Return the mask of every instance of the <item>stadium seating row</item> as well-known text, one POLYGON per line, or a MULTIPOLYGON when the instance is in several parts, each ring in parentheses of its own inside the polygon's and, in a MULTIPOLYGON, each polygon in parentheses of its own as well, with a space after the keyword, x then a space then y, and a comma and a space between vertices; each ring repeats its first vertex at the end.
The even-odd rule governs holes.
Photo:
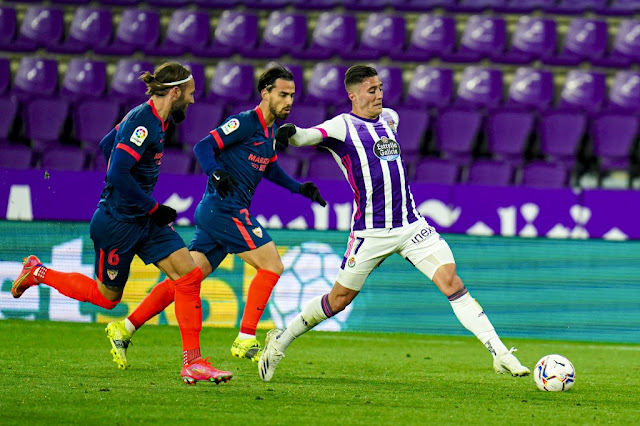
MULTIPOLYGON (((325 10, 343 7, 348 10, 377 10, 388 7, 398 10, 409 11, 429 11, 440 7, 450 12, 457 12, 470 13, 491 10, 498 12, 513 13, 532 12, 539 9, 546 13, 565 14, 577 14, 589 11, 605 15, 626 15, 635 13, 640 11, 640 5, 637 0, 315 0, 311 2, 303 0, 147 0, 147 4, 158 7, 182 7, 190 5, 195 5, 206 8, 230 8, 243 5, 249 8, 266 9, 280 9, 290 6, 301 9, 314 10, 325 10)), ((100 0, 100 3, 107 5, 134 6, 138 4, 138 0, 100 0)), ((68 4, 87 4, 92 0, 51 0, 55 3, 68 4)), ((26 0, 30 2, 40 2, 40 0, 26 0)), ((24 2, 24 0, 12 0, 24 2)))
POLYGON ((418 17, 410 36, 403 14, 374 13, 367 15, 359 37, 357 19, 353 14, 337 12, 321 13, 311 31, 307 13, 274 11, 269 15, 263 34, 259 36, 259 19, 255 12, 243 10, 224 10, 212 32, 210 13, 201 10, 179 9, 173 11, 166 32, 161 29, 161 16, 159 10, 131 8, 123 10, 114 31, 112 10, 87 6, 76 8, 69 29, 65 32, 63 10, 55 7, 33 5, 28 8, 20 26, 17 21, 16 12, 11 6, 0 6, 0 50, 28 52, 44 47, 48 52, 77 54, 89 51, 104 55, 130 55, 138 51, 154 56, 173 57, 188 54, 205 58, 226 58, 238 53, 247 58, 279 58, 285 54, 300 60, 325 60, 336 56, 350 60, 377 60, 384 57, 397 61, 425 61, 435 57, 447 62, 471 63, 484 59, 507 64, 528 64, 540 59, 544 64, 571 66, 587 61, 597 67, 627 67, 640 61, 640 19, 623 19, 615 28, 615 37, 610 41, 607 20, 576 17, 571 20, 566 35, 560 44, 556 21, 550 17, 522 16, 509 38, 505 19, 498 16, 473 15, 466 21, 461 34, 456 33, 456 17, 436 14, 423 14, 418 17))

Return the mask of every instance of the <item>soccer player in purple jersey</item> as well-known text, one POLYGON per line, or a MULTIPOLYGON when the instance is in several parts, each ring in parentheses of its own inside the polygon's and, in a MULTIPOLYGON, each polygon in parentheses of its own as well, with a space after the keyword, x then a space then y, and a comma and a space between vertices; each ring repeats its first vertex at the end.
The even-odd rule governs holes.
MULTIPOLYGON (((181 376, 186 383, 192 384, 198 381, 227 382, 234 373, 216 369, 200 354, 200 334, 202 326, 202 315, 200 293, 202 271, 194 262, 184 242, 169 224, 178 216, 173 208, 158 203, 152 195, 158 176, 164 148, 164 137, 170 116, 177 122, 184 120, 187 107, 194 102, 195 84, 190 71, 177 62, 169 62, 159 66, 153 74, 146 72, 140 77, 147 86, 148 101, 132 109, 122 121, 101 141, 100 146, 109 164, 104 189, 90 225, 90 234, 95 250, 95 280, 81 274, 55 271, 44 266, 36 256, 32 255, 23 259, 24 267, 12 287, 12 295, 18 299, 29 287, 41 284, 49 285, 68 297, 112 310, 121 300, 134 256, 138 255, 146 264, 153 263, 171 280, 175 295, 175 310, 183 342, 183 365, 181 376)), ((108 329, 107 333, 113 348, 114 360, 118 361, 118 352, 127 350, 126 330, 108 329)), ((118 367, 127 368, 126 360, 118 367)))
POLYGON ((345 75, 345 87, 352 104, 352 111, 348 114, 342 114, 313 128, 302 129, 288 123, 279 129, 276 135, 277 142, 299 146, 315 145, 329 150, 342 170, 354 193, 354 212, 348 246, 336 281, 330 293, 312 299, 284 330, 271 330, 267 335, 264 351, 259 360, 259 374, 263 381, 270 381, 288 346, 297 338, 328 318, 342 311, 357 296, 369 274, 394 252, 400 254, 431 280, 449 300, 458 320, 485 345, 494 358, 493 365, 496 372, 522 376, 529 375, 529 371, 502 342, 481 306, 471 296, 457 273, 453 255, 447 243, 417 211, 407 180, 397 136, 399 117, 395 111, 382 107, 383 87, 375 69, 369 66, 356 65, 348 69, 345 75))

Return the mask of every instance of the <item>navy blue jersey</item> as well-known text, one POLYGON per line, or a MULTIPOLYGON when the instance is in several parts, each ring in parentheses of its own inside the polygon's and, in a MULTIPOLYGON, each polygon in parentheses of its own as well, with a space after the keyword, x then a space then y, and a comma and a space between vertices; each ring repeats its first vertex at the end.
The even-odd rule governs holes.
POLYGON ((125 221, 134 221, 155 211, 158 205, 152 195, 156 183, 163 154, 163 140, 168 124, 160 118, 152 101, 150 100, 131 110, 119 125, 105 139, 111 135, 112 141, 101 142, 101 147, 112 145, 110 152, 106 183, 101 196, 99 207, 108 211, 114 218, 125 221))

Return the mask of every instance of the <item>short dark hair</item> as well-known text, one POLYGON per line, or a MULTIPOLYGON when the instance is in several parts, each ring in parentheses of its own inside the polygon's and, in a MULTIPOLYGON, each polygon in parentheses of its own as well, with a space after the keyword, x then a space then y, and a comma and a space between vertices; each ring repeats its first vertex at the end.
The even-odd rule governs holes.
MULTIPOLYGON (((166 83, 169 83, 181 81, 187 78, 191 75, 191 71, 178 62, 166 62, 157 67, 152 75, 148 70, 139 77, 147 86, 146 94, 150 96, 156 95, 163 96, 167 94, 175 85, 167 86, 166 83)), ((184 86, 185 82, 177 87, 184 86)))
POLYGON ((353 85, 362 83, 366 78, 377 76, 378 74, 375 68, 365 65, 354 65, 347 70, 345 74, 345 81, 344 79, 345 88, 348 92, 348 88, 353 85))
POLYGON ((277 79, 282 79, 288 81, 293 81, 293 75, 288 69, 281 65, 277 65, 267 69, 267 70, 262 73, 258 80, 257 88, 259 93, 266 88, 268 92, 271 90, 277 79))

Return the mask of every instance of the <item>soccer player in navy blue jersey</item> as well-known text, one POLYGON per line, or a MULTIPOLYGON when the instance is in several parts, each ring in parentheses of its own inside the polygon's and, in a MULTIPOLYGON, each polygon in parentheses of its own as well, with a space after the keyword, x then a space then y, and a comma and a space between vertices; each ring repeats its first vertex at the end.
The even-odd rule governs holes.
MULTIPOLYGON (((96 211, 90 223, 90 233, 95 249, 95 280, 78 273, 63 273, 46 268, 34 254, 24 259, 24 267, 12 287, 13 296, 19 298, 27 288, 43 283, 55 288, 61 293, 76 300, 87 302, 109 309, 114 308, 121 299, 134 256, 138 255, 146 264, 153 263, 171 280, 175 293, 175 309, 183 341, 183 367, 181 375, 186 384, 198 381, 228 381, 232 376, 232 372, 217 370, 201 357, 199 340, 202 323, 200 292, 202 271, 194 262, 181 238, 169 225, 177 216, 176 211, 168 206, 160 204, 152 197, 163 155, 165 133, 171 116, 177 123, 184 118, 188 105, 194 103, 195 84, 190 71, 177 62, 169 62, 159 66, 153 74, 146 72, 140 77, 147 86, 148 101, 132 109, 122 121, 101 142, 101 148, 109 164, 104 188, 96 211)), ((125 351, 130 339, 127 330, 107 327, 107 333, 113 347, 114 360, 123 368, 127 368, 126 358, 122 359, 118 354, 125 351)))
MULTIPOLYGON (((234 253, 257 270, 249 288, 239 334, 232 345, 231 352, 233 356, 250 359, 257 362, 261 352, 259 343, 256 338, 256 328, 273 289, 280 277, 284 268, 276 247, 268 233, 250 212, 250 203, 262 176, 294 193, 298 193, 326 206, 317 188, 312 182, 301 183, 287 175, 278 165, 274 137, 276 129, 275 120, 287 118, 293 103, 295 88, 292 74, 285 68, 278 66, 267 69, 259 78, 258 85, 261 101, 256 108, 229 117, 206 137, 196 144, 194 151, 199 162, 208 177, 207 189, 195 212, 196 231, 189 248, 194 261, 201 268, 204 278, 212 273, 229 253, 234 253)), ((132 332, 158 313, 172 302, 171 281, 165 281, 156 286, 147 297, 125 321, 124 325, 132 332)))

